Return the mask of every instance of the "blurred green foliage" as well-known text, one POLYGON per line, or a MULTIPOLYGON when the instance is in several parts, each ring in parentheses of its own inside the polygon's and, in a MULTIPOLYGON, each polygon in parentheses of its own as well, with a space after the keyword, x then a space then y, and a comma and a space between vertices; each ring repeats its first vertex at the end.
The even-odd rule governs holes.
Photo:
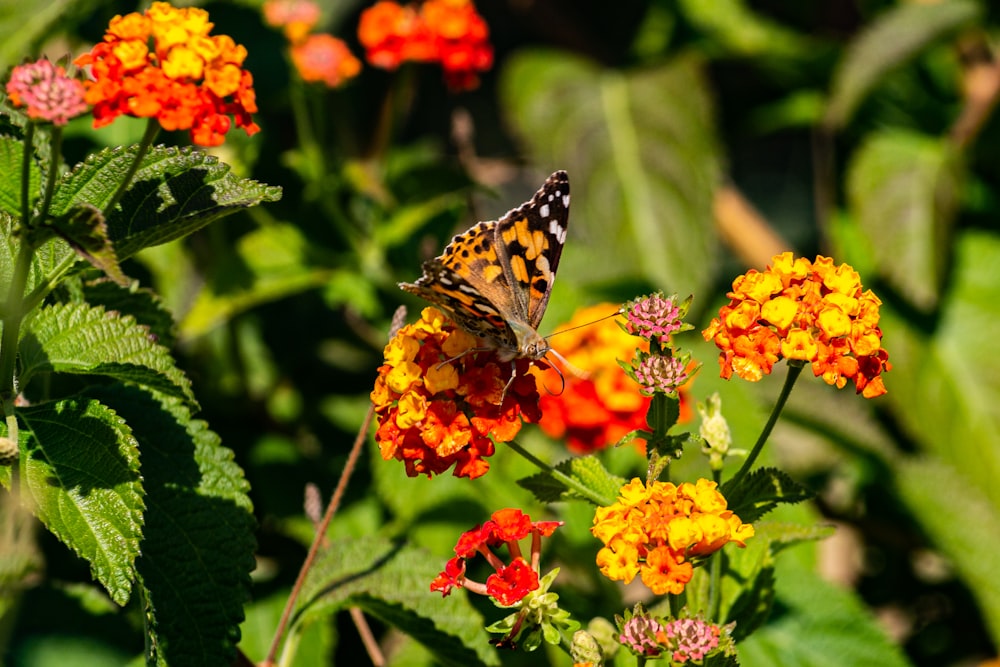
MULTIPOLYGON (((205 4, 218 28, 249 48, 263 131, 251 139, 235 136, 214 152, 239 175, 284 188, 283 200, 230 217, 180 242, 146 249, 122 265, 126 275, 157 291, 176 322, 174 346, 207 421, 246 472, 259 528, 254 590, 240 648, 259 661, 311 538, 312 524, 303 513, 304 488, 313 483, 328 500, 362 419, 392 313, 403 302, 413 311, 424 305, 396 289, 456 231, 523 201, 551 169, 569 170, 574 192, 569 238, 542 333, 549 333, 581 306, 656 289, 696 296, 689 321, 706 326, 735 275, 770 258, 753 251, 754 229, 741 220, 719 220, 713 208, 720 186, 734 186, 759 210, 790 250, 851 263, 883 301, 883 340, 892 364, 886 397, 868 402, 803 376, 766 455, 819 495, 814 503, 773 519, 832 520, 849 542, 743 555, 776 560, 777 598, 770 618, 741 650, 742 665, 966 665, 998 654, 1000 606, 1000 366, 990 349, 1000 328, 998 123, 993 112, 1000 69, 995 48, 1000 18, 993 3, 958 0, 936 2, 644 1, 614 5, 560 0, 476 3, 490 27, 497 61, 475 92, 447 92, 438 69, 410 65, 391 73, 369 67, 339 90, 303 85, 288 65, 281 36, 263 25, 257 1, 205 4), (820 580, 819 570, 846 572, 838 588, 820 580), (736 224, 722 243, 719 225, 736 224)), ((409 479, 370 444, 329 537, 345 545, 323 564, 331 578, 349 573, 337 559, 374 562, 398 545, 407 573, 441 570, 457 536, 501 507, 516 506, 540 518, 546 510, 515 482, 535 470, 501 449, 483 479, 409 479)), ((53 665, 63 648, 91 664, 110 664, 143 651, 137 605, 95 611, 80 587, 93 593, 87 567, 44 535, 45 574, 4 617, 8 665, 53 665)), ((294 631, 299 664, 350 664, 361 645, 344 609, 353 603, 373 614, 376 634, 387 632, 392 665, 433 664, 425 652, 387 626, 407 627, 418 637, 415 609, 440 602, 436 597, 397 607, 339 589, 294 631)), ((125 2, 68 1, 40 6, 0 1, 0 65, 43 52, 55 58, 97 39, 110 16, 137 9, 125 2)), ((544 554, 562 568, 561 600, 581 620, 622 612, 621 591, 596 574, 589 505, 568 501, 557 508, 566 525, 544 554)), ((714 351, 694 333, 679 342, 706 364, 691 390, 698 400, 718 389, 738 447, 749 447, 779 386, 770 379, 752 386, 715 377, 714 351)), ((70 164, 94 149, 138 140, 126 122, 95 132, 82 120, 71 125, 65 147, 70 164)), ((365 3, 353 1, 325 5, 322 26, 357 48, 356 21, 365 3)), ((470 649, 483 636, 469 639, 453 660, 536 665, 544 658, 470 649)), ((642 458, 624 448, 605 453, 607 468, 627 478, 644 470, 642 458)), ((566 459, 566 450, 528 427, 522 439, 541 459, 566 459)), ((498 611, 474 598, 440 614, 496 619, 498 611)), ((698 461, 683 461, 679 469, 705 475, 698 461)))

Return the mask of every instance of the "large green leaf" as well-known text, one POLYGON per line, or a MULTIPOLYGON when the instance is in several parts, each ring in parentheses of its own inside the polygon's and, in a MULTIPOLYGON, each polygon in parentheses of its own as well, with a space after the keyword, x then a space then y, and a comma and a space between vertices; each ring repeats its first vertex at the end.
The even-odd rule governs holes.
MULTIPOLYGON (((95 399, 78 398, 20 408, 16 412, 22 424, 19 484, 22 492, 29 498, 35 512, 46 528, 89 563, 94 577, 102 583, 112 598, 121 606, 128 601, 135 576, 134 562, 140 552, 144 507, 142 478, 139 471, 139 454, 135 438, 125 421, 112 410, 95 399)), ((0 475, 5 485, 10 485, 10 469, 3 468, 0 475)))
POLYGON ((785 667, 843 667, 847 665, 878 665, 882 667, 906 667, 909 663, 898 648, 880 631, 874 618, 852 594, 824 581, 817 575, 790 558, 778 558, 776 566, 776 591, 775 610, 767 623, 738 645, 739 663, 745 667, 762 667, 774 665, 785 667))
MULTIPOLYGON (((107 231, 120 261, 146 247, 164 243, 187 235, 216 219, 242 209, 280 198, 280 188, 268 186, 232 175, 229 167, 216 158, 189 147, 181 149, 158 146, 152 148, 143 158, 133 181, 118 206, 106 216, 107 231)), ((60 181, 52 203, 52 215, 58 217, 77 204, 89 204, 103 211, 136 156, 137 146, 104 150, 89 156, 60 181)))
POLYGON ((496 654, 488 644, 481 616, 469 603, 462 590, 445 598, 429 589, 430 583, 443 568, 444 563, 435 563, 427 552, 413 547, 403 546, 381 538, 371 537, 357 540, 335 542, 320 554, 305 580, 295 621, 299 623, 308 623, 330 615, 340 610, 355 606, 412 636, 432 651, 441 665, 456 666, 500 664, 496 654))
POLYGON ((52 304, 42 308, 26 327, 19 347, 22 385, 27 385, 35 374, 46 372, 103 375, 143 385, 186 400, 192 405, 196 404, 189 380, 177 366, 169 351, 154 340, 147 327, 137 324, 134 318, 83 303, 52 304))
POLYGON ((145 594, 147 631, 151 638, 148 661, 157 665, 214 666, 231 664, 239 638, 239 625, 243 619, 243 607, 249 596, 249 572, 254 568, 255 524, 242 470, 233 460, 233 455, 203 421, 193 419, 180 401, 173 399, 157 400, 140 388, 118 385, 90 390, 127 420, 142 448, 142 469, 147 507, 141 553, 135 564, 145 594))
POLYGON ((644 279, 673 293, 698 293, 707 283, 714 265, 715 237, 713 231, 712 200, 718 176, 718 153, 712 127, 712 110, 703 73, 695 60, 683 59, 632 72, 601 69, 598 65, 566 53, 550 51, 526 51, 512 58, 502 74, 502 99, 516 130, 523 136, 529 150, 540 163, 569 170, 573 196, 568 244, 561 271, 577 282, 595 282, 621 278, 644 279), (607 261, 612 257, 631 261, 607 261))
POLYGON ((870 90, 889 72, 913 56, 930 43, 977 19, 981 12, 981 4, 972 0, 950 0, 946 2, 924 3, 899 3, 866 26, 850 45, 834 76, 830 98, 824 122, 827 127, 836 129, 847 124, 857 107, 870 90))
POLYGON ((879 270, 890 283, 921 309, 928 310, 936 305, 950 262, 948 241, 956 208, 960 174, 958 155, 949 141, 903 131, 878 132, 858 150, 849 166, 847 186, 852 211, 869 243, 879 270))
POLYGON ((973 486, 969 484, 968 479, 946 463, 935 457, 928 456, 908 460, 894 468, 896 485, 901 497, 909 506, 916 521, 920 523, 937 546, 949 559, 979 604, 994 643, 1000 643, 1000 582, 995 574, 1000 570, 1000 510, 973 486))
POLYGON ((996 508, 1000 506, 1000 435, 1000 357, 989 352, 996 346, 996 332, 1000 330, 1000 289, 995 268, 1000 265, 1000 240, 994 234, 971 232, 959 237, 954 252, 953 275, 933 331, 923 331, 886 304, 882 308, 883 345, 888 351, 894 368, 884 376, 888 392, 883 400, 891 405, 896 423, 925 451, 937 455, 965 476, 996 508))

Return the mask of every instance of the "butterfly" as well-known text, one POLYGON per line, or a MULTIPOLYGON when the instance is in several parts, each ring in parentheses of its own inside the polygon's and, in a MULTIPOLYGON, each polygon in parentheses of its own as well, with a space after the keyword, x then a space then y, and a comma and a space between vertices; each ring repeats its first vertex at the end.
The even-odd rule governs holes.
POLYGON ((414 283, 400 283, 399 287, 439 306, 463 329, 484 341, 488 348, 495 349, 500 360, 505 362, 520 358, 536 360, 545 356, 551 349, 547 341, 537 331, 548 303, 567 232, 570 197, 568 174, 560 170, 552 174, 529 201, 513 209, 497 220, 481 222, 453 238, 440 256, 423 263, 423 275, 414 283))

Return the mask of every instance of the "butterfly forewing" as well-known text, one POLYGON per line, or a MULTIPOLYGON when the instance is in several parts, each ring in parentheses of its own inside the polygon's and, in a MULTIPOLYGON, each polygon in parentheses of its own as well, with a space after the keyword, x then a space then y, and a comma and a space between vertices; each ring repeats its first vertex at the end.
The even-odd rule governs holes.
POLYGON ((513 286, 514 310, 519 319, 537 329, 544 314, 554 281, 559 260, 566 237, 570 198, 568 177, 565 171, 558 171, 550 176, 530 201, 509 212, 498 221, 495 228, 497 254, 507 282, 513 286))

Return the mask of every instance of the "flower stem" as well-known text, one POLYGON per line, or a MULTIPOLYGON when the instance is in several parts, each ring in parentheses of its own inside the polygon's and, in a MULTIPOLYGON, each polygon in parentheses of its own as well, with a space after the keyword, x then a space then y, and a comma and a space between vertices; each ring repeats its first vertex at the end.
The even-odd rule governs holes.
MULTIPOLYGON (((714 619, 717 617, 721 603, 721 577, 722 573, 723 557, 721 550, 712 555, 710 565, 709 576, 709 589, 708 598, 709 602, 708 609, 708 619, 714 619)), ((712 470, 713 479, 718 485, 721 481, 721 470, 712 470)))
POLYGON ((542 461, 513 441, 506 443, 516 452, 542 470, 551 475, 569 489, 600 506, 609 506, 615 502, 615 498, 607 498, 591 489, 570 476, 542 461))
MULTIPOLYGON (((260 666, 265 667, 274 665, 276 656, 307 574, 310 570, 321 547, 326 540, 328 528, 343 498, 349 481, 355 469, 367 435, 370 424, 374 416, 374 405, 370 405, 362 425, 360 428, 337 485, 322 520, 316 530, 312 543, 294 584, 281 616, 266 657, 260 666)), ((284 653, 281 663, 284 664, 284 653)))
POLYGON ((112 197, 103 210, 103 215, 105 219, 109 217, 131 184, 142 162, 158 133, 160 127, 158 121, 154 118, 150 118, 148 122, 143 136, 138 145, 137 153, 124 178, 119 184, 112 197))
POLYGON ((770 415, 755 444, 747 458, 739 470, 727 483, 731 486, 738 484, 747 474, 762 450, 782 411, 794 385, 805 365, 789 362, 787 377, 770 415))
POLYGON ((28 222, 30 214, 30 169, 32 161, 33 138, 36 126, 34 122, 29 122, 26 128, 22 158, 21 183, 21 215, 22 225, 28 222))

